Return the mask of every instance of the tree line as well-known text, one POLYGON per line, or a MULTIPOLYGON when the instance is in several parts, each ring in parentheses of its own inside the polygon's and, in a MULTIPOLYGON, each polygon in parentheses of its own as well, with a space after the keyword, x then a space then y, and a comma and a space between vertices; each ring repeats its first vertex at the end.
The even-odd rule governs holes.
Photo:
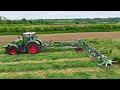
POLYGON ((43 24, 41 25, 55 24, 73 24, 88 23, 94 23, 92 24, 97 23, 119 23, 120 22, 120 18, 119 17, 111 18, 91 18, 93 19, 89 18, 82 18, 68 19, 29 19, 29 20, 25 18, 23 18, 19 20, 11 20, 4 17, 0 16, 0 24, 31 24, 35 25, 38 24, 36 25, 43 24))

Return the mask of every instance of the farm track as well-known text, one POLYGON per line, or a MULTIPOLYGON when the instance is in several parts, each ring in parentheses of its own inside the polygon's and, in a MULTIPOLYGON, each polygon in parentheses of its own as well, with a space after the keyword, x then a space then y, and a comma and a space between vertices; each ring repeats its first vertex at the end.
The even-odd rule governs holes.
MULTIPOLYGON (((81 38, 85 39, 83 38, 109 38, 116 39, 120 38, 120 32, 83 32, 81 33, 68 33, 54 34, 38 34, 37 36, 43 41, 51 41, 49 40, 56 41, 60 41, 73 40, 81 38)), ((16 35, 1 35, 0 38, 0 43, 7 43, 11 41, 15 40, 19 37, 16 35)))

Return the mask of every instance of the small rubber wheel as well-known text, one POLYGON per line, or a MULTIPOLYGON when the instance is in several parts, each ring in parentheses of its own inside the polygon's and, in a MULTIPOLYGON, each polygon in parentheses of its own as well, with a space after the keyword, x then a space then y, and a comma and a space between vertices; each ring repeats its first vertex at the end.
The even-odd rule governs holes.
POLYGON ((82 52, 84 50, 82 48, 78 48, 77 47, 76 52, 82 52))
POLYGON ((29 43, 27 46, 27 52, 33 54, 37 53, 38 51, 39 53, 39 46, 35 43, 29 43))
POLYGON ((9 50, 7 50, 10 55, 13 55, 18 53, 18 49, 16 47, 12 46, 9 48, 7 49, 9 50))

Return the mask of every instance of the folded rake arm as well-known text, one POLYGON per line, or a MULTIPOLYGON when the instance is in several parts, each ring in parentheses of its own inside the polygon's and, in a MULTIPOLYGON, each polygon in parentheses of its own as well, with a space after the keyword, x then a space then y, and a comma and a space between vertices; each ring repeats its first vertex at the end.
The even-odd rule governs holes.
POLYGON ((113 62, 116 62, 111 59, 108 59, 108 57, 102 54, 94 48, 86 43, 86 42, 81 39, 76 41, 78 44, 78 46, 82 47, 82 48, 90 53, 90 57, 93 57, 103 61, 101 64, 97 64, 101 66, 101 65, 105 65, 107 67, 109 64, 111 66, 113 62))

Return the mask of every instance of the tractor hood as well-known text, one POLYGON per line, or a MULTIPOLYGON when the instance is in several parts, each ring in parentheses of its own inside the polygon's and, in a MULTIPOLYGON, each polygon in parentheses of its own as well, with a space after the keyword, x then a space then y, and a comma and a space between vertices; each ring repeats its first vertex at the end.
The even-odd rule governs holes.
POLYGON ((15 45, 22 44, 20 43, 24 40, 20 39, 18 39, 16 40, 11 42, 11 44, 17 44, 15 45))
POLYGON ((16 40, 11 42, 4 45, 3 48, 5 48, 13 45, 17 45, 21 43, 22 41, 22 39, 18 39, 16 40))
POLYGON ((8 47, 12 45, 13 44, 9 43, 7 44, 6 44, 2 47, 4 48, 8 47))

